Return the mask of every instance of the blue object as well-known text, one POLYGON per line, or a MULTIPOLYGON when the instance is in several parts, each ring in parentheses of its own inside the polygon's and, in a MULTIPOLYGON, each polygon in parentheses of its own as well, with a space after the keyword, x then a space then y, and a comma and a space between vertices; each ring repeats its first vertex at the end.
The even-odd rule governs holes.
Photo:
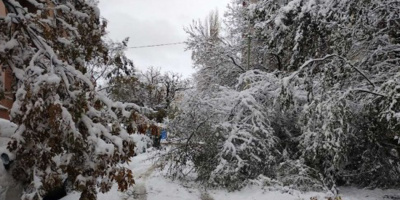
POLYGON ((3 163, 4 168, 7 170, 9 170, 10 166, 13 161, 11 161, 9 157, 6 153, 2 153, 1 156, 0 156, 3 163))
POLYGON ((161 133, 161 139, 167 139, 167 131, 166 130, 162 130, 161 133))
POLYGON ((3 153, 1 155, 1 159, 4 165, 8 165, 10 162, 9 156, 7 154, 3 153))

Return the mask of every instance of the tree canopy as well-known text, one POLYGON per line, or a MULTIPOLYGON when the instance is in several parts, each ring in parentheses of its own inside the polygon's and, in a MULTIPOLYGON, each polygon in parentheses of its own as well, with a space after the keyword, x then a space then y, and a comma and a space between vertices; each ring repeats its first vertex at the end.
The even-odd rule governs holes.
MULTIPOLYGON (((390 0, 378 1, 335 1, 293 0, 289 1, 263 0, 245 3, 233 0, 224 18, 225 26, 224 33, 212 38, 203 32, 208 30, 204 24, 194 23, 189 29, 188 49, 193 50, 193 59, 198 70, 194 89, 186 93, 181 104, 180 114, 172 121, 171 131, 186 139, 186 144, 170 153, 170 160, 181 161, 169 163, 179 169, 187 165, 199 173, 198 179, 211 185, 237 189, 255 180, 261 181, 268 185, 275 184, 289 186, 303 190, 323 189, 335 191, 338 185, 354 185, 370 187, 398 187, 400 178, 399 145, 400 116, 399 97, 400 87, 399 36, 398 32, 400 8, 399 2, 390 0)), ((174 175, 181 176, 180 170, 175 170, 174 175)))
POLYGON ((120 190, 125 190, 134 183, 132 172, 119 164, 129 162, 133 155, 134 143, 125 127, 132 122, 132 117, 145 110, 133 103, 123 103, 111 101, 104 93, 96 91, 96 83, 92 72, 95 67, 107 68, 109 75, 129 70, 132 64, 121 52, 116 54, 117 48, 104 42, 102 38, 105 34, 106 22, 100 18, 96 0, 41 1, 34 0, 26 1, 4 0, 8 13, 6 17, 0 18, 0 61, 2 66, 11 68, 16 79, 16 88, 15 101, 11 110, 11 121, 19 125, 8 148, 16 153, 15 167, 12 172, 14 178, 24 184, 24 192, 22 199, 32 200, 39 199, 54 188, 67 184, 70 189, 82 192, 80 199, 85 200, 96 199, 97 187, 101 193, 110 190, 112 183, 117 182, 120 190))

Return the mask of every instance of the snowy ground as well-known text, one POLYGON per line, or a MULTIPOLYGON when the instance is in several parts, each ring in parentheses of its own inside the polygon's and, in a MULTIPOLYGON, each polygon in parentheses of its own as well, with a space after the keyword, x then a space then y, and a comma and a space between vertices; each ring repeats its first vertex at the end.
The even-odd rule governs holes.
MULTIPOLYGON (((237 192, 229 192, 221 190, 210 190, 206 191, 200 187, 188 184, 184 184, 178 181, 173 181, 162 176, 161 172, 155 168, 151 160, 148 160, 150 153, 146 153, 135 156, 129 166, 135 174, 136 186, 127 193, 123 194, 118 191, 116 186, 113 187, 110 192, 103 194, 99 193, 98 198, 100 200, 159 200, 310 200, 310 198, 315 197, 319 200, 326 200, 328 195, 323 193, 302 193, 298 192, 284 193, 277 191, 266 191, 257 186, 249 187, 237 192)), ((340 195, 342 200, 400 200, 400 190, 367 190, 352 188, 341 188, 340 195)), ((79 193, 73 193, 62 199, 63 200, 74 200, 79 199, 79 193)))

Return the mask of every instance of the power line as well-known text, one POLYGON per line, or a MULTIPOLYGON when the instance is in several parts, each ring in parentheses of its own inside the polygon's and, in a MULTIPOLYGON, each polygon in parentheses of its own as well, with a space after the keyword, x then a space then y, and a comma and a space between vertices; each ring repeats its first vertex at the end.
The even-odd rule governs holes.
POLYGON ((157 44, 151 45, 137 46, 127 47, 130 49, 147 48, 155 47, 166 46, 170 46, 174 45, 185 44, 185 42, 179 42, 175 43, 171 43, 157 44))

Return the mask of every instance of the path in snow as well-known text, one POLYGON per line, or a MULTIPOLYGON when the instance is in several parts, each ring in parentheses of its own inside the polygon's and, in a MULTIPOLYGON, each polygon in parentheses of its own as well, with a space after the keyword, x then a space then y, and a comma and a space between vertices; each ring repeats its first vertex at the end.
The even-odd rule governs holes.
MULTIPOLYGON (((312 197, 317 197, 318 200, 327 200, 327 194, 318 192, 303 193, 294 191, 288 192, 283 192, 272 190, 262 189, 258 186, 251 186, 244 188, 240 191, 230 192, 223 190, 205 190, 198 185, 190 182, 183 182, 171 180, 163 176, 163 172, 159 171, 152 161, 147 159, 156 152, 145 154, 141 154, 133 158, 128 167, 134 172, 136 185, 126 193, 119 192, 116 183, 108 193, 104 194, 98 193, 98 200, 308 200, 312 197)), ((382 190, 378 189, 372 190, 360 189, 347 187, 340 190, 341 200, 397 200, 400 194, 400 190, 382 190)), ((76 200, 80 198, 80 193, 74 192, 61 200, 76 200)))
POLYGON ((140 180, 140 183, 138 183, 133 187, 133 191, 132 191, 134 199, 141 200, 147 200, 147 195, 146 182, 147 180, 156 168, 155 164, 154 166, 153 164, 151 167, 147 169, 144 173, 138 176, 137 179, 140 180))
POLYGON ((147 192, 145 183, 142 183, 135 185, 133 189, 133 198, 139 200, 147 200, 147 192))
POLYGON ((214 199, 207 191, 203 191, 201 194, 200 199, 203 200, 214 200, 214 199))

